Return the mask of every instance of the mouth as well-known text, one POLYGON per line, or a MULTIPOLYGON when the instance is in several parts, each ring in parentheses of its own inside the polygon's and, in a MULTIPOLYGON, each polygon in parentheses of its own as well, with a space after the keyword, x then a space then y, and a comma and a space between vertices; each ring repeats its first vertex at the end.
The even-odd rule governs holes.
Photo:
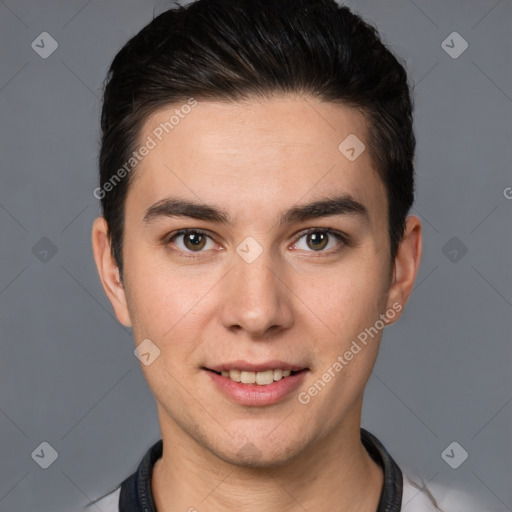
POLYGON ((250 364, 242 361, 238 361, 224 366, 211 368, 201 367, 213 385, 223 396, 240 405, 262 407, 276 404, 282 401, 290 399, 297 390, 304 382, 309 368, 305 368, 288 364, 281 361, 272 361, 258 365, 250 364))
POLYGON ((238 369, 222 370, 216 370, 203 367, 203 369, 222 377, 241 384, 252 385, 267 386, 271 384, 301 373, 308 371, 308 368, 304 368, 300 370, 294 370, 279 368, 271 368, 261 371, 251 371, 238 369))

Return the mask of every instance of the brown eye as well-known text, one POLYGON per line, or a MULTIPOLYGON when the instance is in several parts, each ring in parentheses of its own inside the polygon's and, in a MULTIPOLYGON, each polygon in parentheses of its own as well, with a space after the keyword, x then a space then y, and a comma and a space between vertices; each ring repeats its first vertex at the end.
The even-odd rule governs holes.
POLYGON ((203 249, 206 243, 206 238, 203 234, 195 232, 191 232, 184 235, 184 244, 186 248, 192 251, 199 251, 203 249))
POLYGON ((333 253, 343 248, 343 246, 348 245, 346 238, 342 234, 330 229, 312 228, 303 233, 293 247, 308 252, 316 252, 328 254, 333 253))
POLYGON ((314 250, 322 250, 326 247, 329 240, 329 235, 324 232, 314 232, 308 234, 306 239, 307 241, 308 247, 314 250))
POLYGON ((204 252, 208 249, 211 249, 215 247, 215 243, 208 234, 199 230, 188 229, 186 230, 181 230, 168 239, 168 244, 177 248, 180 253, 199 253, 204 252))

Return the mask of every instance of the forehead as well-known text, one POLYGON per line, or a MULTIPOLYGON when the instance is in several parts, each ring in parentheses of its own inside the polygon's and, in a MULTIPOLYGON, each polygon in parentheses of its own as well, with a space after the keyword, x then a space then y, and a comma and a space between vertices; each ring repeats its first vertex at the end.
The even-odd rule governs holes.
POLYGON ((189 197, 199 201, 212 202, 249 219, 256 212, 260 215, 303 201, 340 193, 349 194, 372 209, 378 210, 386 207, 385 188, 374 168, 366 143, 367 131, 364 117, 359 111, 337 104, 322 102, 316 99, 286 96, 263 100, 251 100, 243 103, 231 102, 198 101, 192 108, 184 108, 187 102, 158 110, 149 117, 142 128, 138 145, 149 145, 151 149, 138 165, 126 200, 138 208, 147 207, 169 195, 189 197))

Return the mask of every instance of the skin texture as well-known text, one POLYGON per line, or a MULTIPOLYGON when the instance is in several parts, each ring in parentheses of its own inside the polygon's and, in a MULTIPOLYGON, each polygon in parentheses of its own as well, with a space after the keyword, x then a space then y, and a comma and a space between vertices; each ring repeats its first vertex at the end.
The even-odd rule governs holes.
MULTIPOLYGON (((153 490, 158 511, 183 511, 193 507, 200 511, 309 511, 324 510, 365 511, 376 510, 383 483, 382 472, 359 442, 363 393, 377 356, 382 330, 307 404, 300 404, 295 393, 276 404, 263 407, 237 405, 218 391, 203 368, 241 359, 258 364, 275 358, 309 368, 300 391, 307 390, 351 345, 358 335, 396 305, 404 306, 412 289, 421 258, 421 223, 414 215, 407 218, 406 233, 393 263, 389 259, 386 189, 373 167, 368 149, 351 162, 337 148, 350 133, 366 141, 365 119, 355 110, 310 98, 286 95, 265 100, 253 99, 242 104, 202 101, 139 163, 126 200, 123 254, 124 283, 112 258, 104 218, 96 218, 91 239, 100 278, 120 323, 132 327, 136 345, 148 337, 160 349, 160 356, 149 366, 140 365, 157 402, 164 452, 154 469, 153 490), (279 225, 279 214, 291 206, 346 193, 367 207, 369 218, 345 214, 279 225), (143 216, 149 207, 170 195, 222 207, 233 219, 232 225, 181 217, 159 217, 144 223, 143 216), (301 233, 308 228, 331 228, 351 237, 348 245, 329 235, 328 245, 319 250, 301 233), (176 231, 186 228, 209 231, 202 252, 194 252, 183 236, 168 241, 176 231), (259 243, 263 253, 249 264, 235 250, 248 235, 259 243)), ((172 114, 175 105, 152 114, 141 131, 141 142, 172 114)))

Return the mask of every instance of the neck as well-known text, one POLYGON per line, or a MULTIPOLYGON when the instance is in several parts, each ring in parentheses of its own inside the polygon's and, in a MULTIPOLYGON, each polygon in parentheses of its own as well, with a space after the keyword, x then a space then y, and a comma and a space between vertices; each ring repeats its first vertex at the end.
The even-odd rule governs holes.
POLYGON ((360 441, 360 412, 353 421, 344 421, 326 437, 311 444, 296 457, 279 466, 253 468, 233 465, 221 459, 191 438, 174 423, 162 424, 163 456, 156 462, 153 470, 152 489, 156 507, 158 512, 198 511, 202 512, 239 511, 254 512, 264 510, 270 512, 286 512, 324 510, 331 510, 339 512, 361 512, 376 511, 383 486, 383 470, 371 458, 360 441))

